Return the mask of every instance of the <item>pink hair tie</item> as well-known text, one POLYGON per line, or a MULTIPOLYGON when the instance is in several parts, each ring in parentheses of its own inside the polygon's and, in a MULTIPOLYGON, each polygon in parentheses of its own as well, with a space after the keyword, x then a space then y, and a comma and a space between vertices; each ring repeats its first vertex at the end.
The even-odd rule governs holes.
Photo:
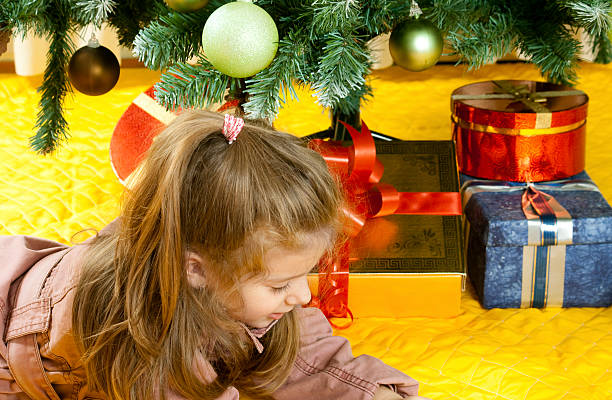
POLYGON ((229 144, 233 143, 241 131, 241 130, 244 125, 244 121, 243 119, 229 114, 225 114, 223 129, 223 133, 227 140, 229 144))

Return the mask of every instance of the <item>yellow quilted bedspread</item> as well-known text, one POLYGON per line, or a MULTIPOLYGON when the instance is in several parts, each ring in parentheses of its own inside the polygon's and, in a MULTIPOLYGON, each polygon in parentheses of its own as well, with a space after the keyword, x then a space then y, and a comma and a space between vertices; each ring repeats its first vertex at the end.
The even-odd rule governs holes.
MULTIPOLYGON (((483 310, 469 285, 462 298, 462 314, 452 319, 411 318, 407 319, 357 318, 351 328, 336 332, 351 339, 355 354, 370 353, 421 381, 421 394, 436 399, 612 399, 612 309, 567 309, 483 310)), ((71 139, 55 156, 43 157, 33 154, 27 145, 36 118, 40 78, 24 78, 9 74, 0 75, 0 156, 0 234, 30 234, 67 242, 75 232, 88 227, 100 228, 117 215, 121 186, 113 174, 108 157, 109 140, 115 124, 134 98, 158 79, 158 73, 136 69, 123 69, 116 89, 98 98, 77 94, 67 100, 66 112, 71 132, 71 139)), ((440 65, 420 73, 413 73, 394 67, 373 73, 374 99, 364 106, 362 116, 371 129, 404 139, 450 139, 450 93, 456 87, 479 80, 502 79, 541 79, 537 70, 529 64, 499 64, 470 72, 463 67, 440 65)), ((590 98, 587 134, 587 170, 608 200, 612 200, 612 111, 612 65, 581 64, 579 88, 587 92, 590 98)), ((328 128, 328 116, 317 106, 307 90, 300 90, 300 102, 289 101, 275 123, 276 128, 302 135, 328 128)))

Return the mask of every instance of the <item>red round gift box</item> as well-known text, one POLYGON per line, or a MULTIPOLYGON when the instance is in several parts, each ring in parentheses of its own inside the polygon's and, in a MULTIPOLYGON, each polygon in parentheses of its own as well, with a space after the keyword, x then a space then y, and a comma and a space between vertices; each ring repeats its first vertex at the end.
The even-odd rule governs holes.
POLYGON ((585 160, 585 139, 588 98, 586 94, 574 91, 568 87, 544 82, 522 81, 500 81, 505 88, 518 88, 515 93, 500 89, 499 81, 480 82, 463 86, 455 90, 451 98, 453 137, 456 142, 458 169, 464 174, 485 179, 527 182, 547 181, 566 178, 584 170, 585 160), (538 103, 536 112, 527 105, 534 100, 538 103), (563 95, 556 97, 538 95, 553 92, 563 95), (501 94, 510 98, 494 98, 501 94), (462 99, 456 99, 456 95, 461 95, 462 99), (527 99, 524 103, 520 98, 527 99))

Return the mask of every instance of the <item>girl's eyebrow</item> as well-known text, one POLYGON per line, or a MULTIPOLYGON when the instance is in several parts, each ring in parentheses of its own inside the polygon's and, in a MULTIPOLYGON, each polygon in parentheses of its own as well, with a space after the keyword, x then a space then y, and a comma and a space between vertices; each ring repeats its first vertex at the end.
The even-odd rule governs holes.
POLYGON ((301 276, 305 274, 299 274, 294 276, 282 278, 272 278, 268 279, 268 281, 273 282, 281 282, 291 280, 301 276))
POLYGON ((275 283, 287 281, 306 275, 311 271, 309 270, 308 272, 304 273, 297 274, 293 276, 289 277, 279 277, 281 278, 275 277, 271 277, 266 281, 273 282, 277 282, 275 283))

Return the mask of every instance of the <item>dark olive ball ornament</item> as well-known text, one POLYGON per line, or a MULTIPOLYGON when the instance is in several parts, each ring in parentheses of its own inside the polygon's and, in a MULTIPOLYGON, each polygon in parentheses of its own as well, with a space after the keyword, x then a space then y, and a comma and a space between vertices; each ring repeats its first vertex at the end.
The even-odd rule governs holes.
POLYGON ((185 13, 197 11, 207 5, 209 0, 164 0, 168 7, 176 11, 185 13))
POLYGON ((408 70, 415 72, 421 71, 435 65, 442 53, 443 45, 443 39, 439 30, 433 23, 421 18, 417 19, 411 18, 397 25, 392 31, 389 42, 389 49, 392 57, 395 63, 408 70))
POLYGON ((98 44, 97 40, 92 40, 85 46, 76 51, 73 55, 70 61, 68 70, 71 83, 78 91, 91 96, 101 95, 111 90, 117 82, 120 74, 120 68, 119 63, 113 52, 107 48, 98 44))

